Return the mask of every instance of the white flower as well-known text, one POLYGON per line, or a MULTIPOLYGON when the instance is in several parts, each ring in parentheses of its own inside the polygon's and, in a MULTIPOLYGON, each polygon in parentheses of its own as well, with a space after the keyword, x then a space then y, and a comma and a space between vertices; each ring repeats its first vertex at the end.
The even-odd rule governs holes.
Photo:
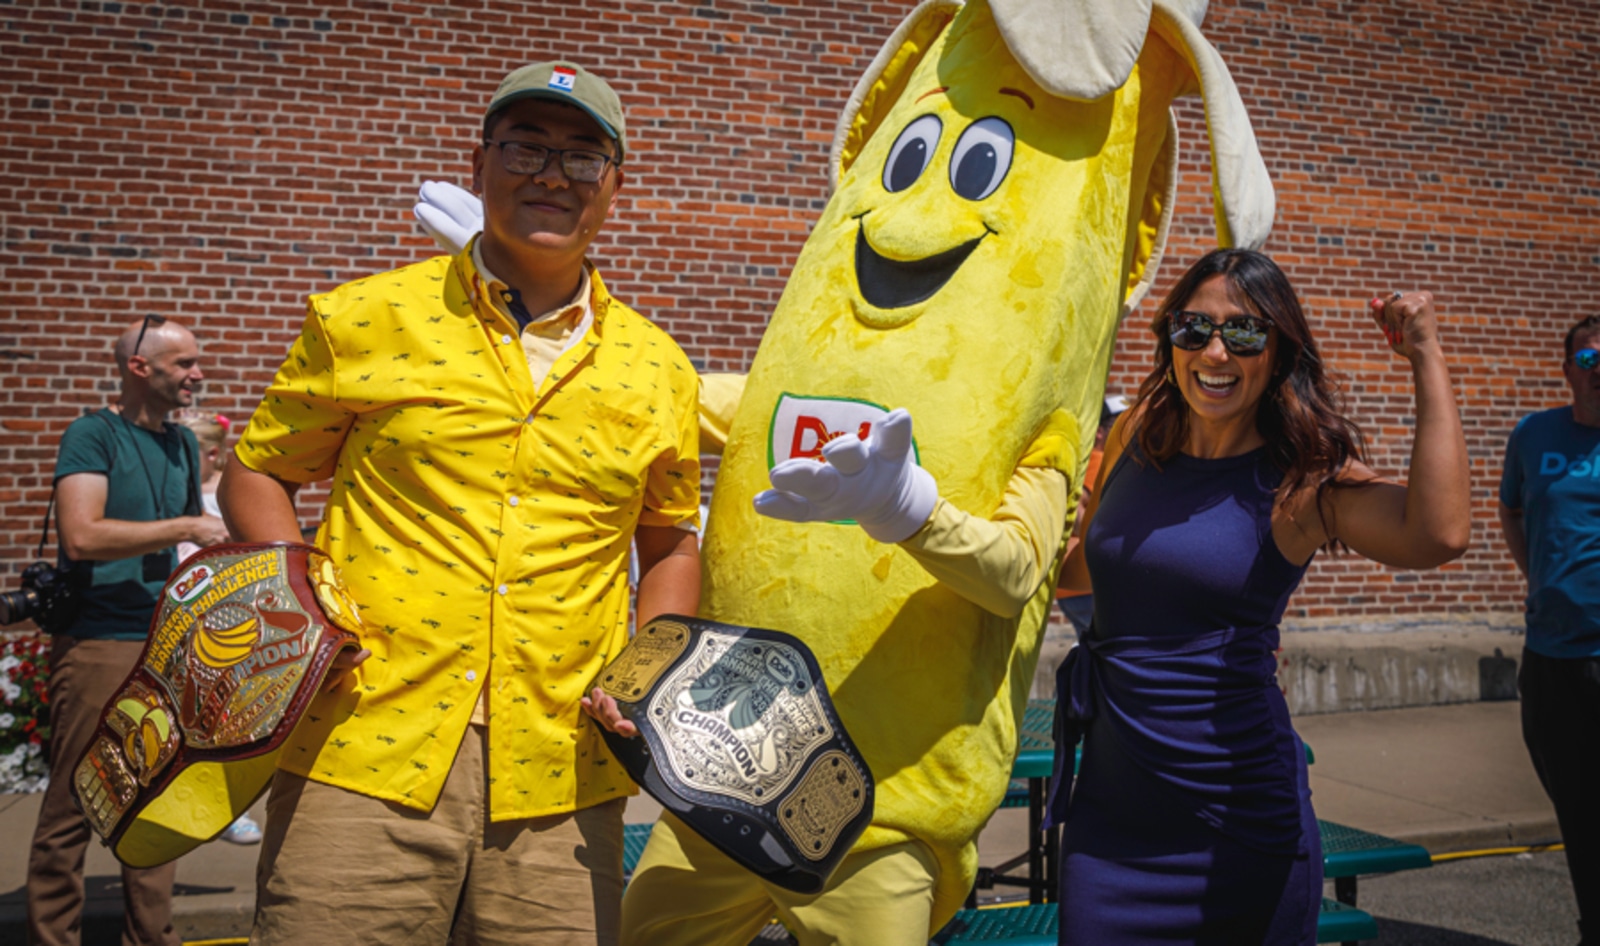
POLYGON ((19 666, 22 662, 14 655, 8 654, 0 660, 0 672, 8 672, 19 666))
POLYGON ((22 692, 20 686, 4 678, 0 678, 0 694, 3 694, 6 702, 10 703, 14 702, 21 696, 22 692))
POLYGON ((15 725, 16 719, 14 715, 9 713, 0 713, 0 730, 9 730, 15 725))
POLYGON ((42 791, 48 785, 47 770, 41 757, 40 746, 30 743, 25 743, 15 747, 9 752, 0 754, 0 793, 30 793, 42 791))

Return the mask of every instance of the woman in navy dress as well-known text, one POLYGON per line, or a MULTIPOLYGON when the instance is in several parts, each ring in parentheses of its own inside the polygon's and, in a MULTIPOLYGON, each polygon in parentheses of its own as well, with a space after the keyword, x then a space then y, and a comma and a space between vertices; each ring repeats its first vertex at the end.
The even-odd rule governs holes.
POLYGON ((1084 540, 1069 556, 1061 584, 1095 593, 1095 623, 1058 672, 1059 766, 1081 732, 1085 741, 1077 783, 1052 798, 1051 818, 1065 823, 1061 880, 1061 943, 1101 946, 1144 944, 1313 944, 1322 888, 1321 854, 1302 750, 1275 679, 1279 619, 1316 550, 1341 546, 1391 567, 1431 568, 1460 556, 1469 541, 1469 479, 1465 444, 1428 292, 1391 293, 1368 304, 1393 351, 1409 362, 1416 389, 1416 425, 1409 472, 1415 491, 1378 476, 1365 464, 1360 430, 1339 414, 1304 313, 1285 275, 1267 256, 1248 250, 1216 250, 1184 274, 1155 315, 1156 366, 1110 434, 1099 480, 1084 513, 1084 540))

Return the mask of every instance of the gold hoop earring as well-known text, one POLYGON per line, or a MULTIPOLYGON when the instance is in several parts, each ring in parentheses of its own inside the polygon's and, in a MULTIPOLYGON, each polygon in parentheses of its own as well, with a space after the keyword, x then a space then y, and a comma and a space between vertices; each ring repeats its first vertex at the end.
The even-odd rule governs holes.
POLYGON ((1167 383, 1175 387, 1177 386, 1174 369, 1170 364, 1166 374, 1166 379, 1167 383))

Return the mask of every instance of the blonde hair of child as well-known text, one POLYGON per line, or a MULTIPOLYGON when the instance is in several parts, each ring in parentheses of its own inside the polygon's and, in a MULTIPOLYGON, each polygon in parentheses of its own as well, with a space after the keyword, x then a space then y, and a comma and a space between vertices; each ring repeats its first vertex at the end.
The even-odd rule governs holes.
POLYGON ((202 450, 221 449, 225 444, 231 423, 224 415, 195 409, 185 409, 177 415, 177 422, 190 429, 195 435, 202 450))

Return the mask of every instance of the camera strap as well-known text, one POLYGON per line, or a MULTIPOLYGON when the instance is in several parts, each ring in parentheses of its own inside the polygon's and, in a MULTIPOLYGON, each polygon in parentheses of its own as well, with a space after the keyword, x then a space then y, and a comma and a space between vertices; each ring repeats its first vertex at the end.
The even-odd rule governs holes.
MULTIPOLYGON (((199 464, 198 445, 191 446, 191 441, 183 436, 180 426, 168 421, 163 421, 163 437, 176 437, 184 459, 186 483, 186 499, 182 515, 199 516, 203 511, 199 493, 199 464)), ((165 498, 168 468, 163 468, 162 489, 158 492, 144 451, 139 448, 133 429, 134 425, 119 414, 130 440, 134 445, 141 469, 150 491, 158 521, 173 518, 166 513, 165 498)))
MULTIPOLYGON (((157 489, 145 452, 139 445, 133 424, 119 412, 118 417, 134 451, 138 464, 148 488, 156 521, 168 519, 165 502, 166 488, 171 467, 163 466, 163 477, 160 489, 157 489)), ((161 436, 162 440, 161 453, 166 460, 165 439, 171 432, 172 426, 163 420, 161 436)), ((113 441, 118 437, 114 428, 113 441)), ((113 454, 113 466, 116 460, 113 454)), ((182 443, 180 436, 180 448, 182 443)))
POLYGON ((199 481, 200 473, 198 443, 194 440, 194 447, 190 446, 191 440, 183 438, 180 433, 180 446, 184 453, 187 466, 187 496, 184 513, 185 516, 200 516, 204 511, 200 495, 199 481))
POLYGON ((41 527, 41 534, 35 558, 43 558, 44 548, 47 543, 52 512, 56 493, 54 484, 50 497, 41 527))

